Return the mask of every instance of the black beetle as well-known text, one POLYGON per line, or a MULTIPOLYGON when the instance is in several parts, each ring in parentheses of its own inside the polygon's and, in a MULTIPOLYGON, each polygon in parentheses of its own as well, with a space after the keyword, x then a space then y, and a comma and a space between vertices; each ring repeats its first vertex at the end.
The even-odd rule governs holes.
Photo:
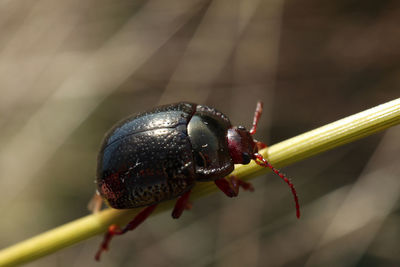
POLYGON ((108 244, 113 236, 122 234, 135 228, 149 216, 159 202, 171 199, 178 198, 172 214, 172 218, 179 218, 183 211, 189 204, 188 200, 192 188, 197 181, 213 181, 229 197, 237 196, 240 186, 246 190, 253 190, 252 185, 231 176, 227 179, 224 178, 234 170, 234 164, 247 164, 253 159, 258 165, 270 168, 290 185, 296 202, 297 217, 299 217, 299 206, 296 192, 292 184, 285 176, 272 166, 257 152, 267 146, 251 137, 256 133, 257 124, 262 112, 262 103, 258 101, 251 131, 247 131, 243 126, 233 127, 227 116, 213 108, 197 104, 181 102, 174 104, 160 106, 146 112, 134 115, 116 124, 105 137, 98 158, 97 181, 97 191, 109 206, 118 209, 127 209, 146 206, 125 228, 121 229, 115 225, 111 225, 96 256, 97 261, 102 252, 108 248, 108 244))

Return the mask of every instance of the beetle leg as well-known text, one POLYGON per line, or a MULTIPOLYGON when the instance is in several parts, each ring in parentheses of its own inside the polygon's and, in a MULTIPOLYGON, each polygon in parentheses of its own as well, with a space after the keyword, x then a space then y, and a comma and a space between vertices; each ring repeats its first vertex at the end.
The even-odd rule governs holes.
POLYGON ((179 218, 183 212, 184 209, 189 209, 191 208, 191 204, 189 202, 189 198, 191 191, 190 189, 189 191, 188 191, 179 197, 176 203, 172 213, 172 217, 175 219, 179 218))
POLYGON ((267 148, 267 145, 264 143, 257 140, 254 140, 255 143, 258 151, 262 149, 267 148))
POLYGON ((233 197, 237 196, 237 195, 233 189, 230 185, 228 181, 224 178, 221 178, 214 181, 214 182, 219 189, 224 193, 225 193, 225 195, 229 197, 233 197))
POLYGON ((252 127, 250 131, 249 130, 250 135, 254 135, 256 133, 258 121, 261 116, 263 108, 263 103, 260 101, 258 101, 256 107, 255 113, 254 115, 252 127))
POLYGON ((236 193, 237 191, 236 195, 238 195, 239 189, 241 187, 246 191, 254 192, 254 188, 251 183, 243 181, 243 180, 237 178, 236 176, 232 175, 227 178, 230 180, 231 183, 236 193))
POLYGON ((96 192, 92 198, 89 202, 87 208, 93 213, 98 213, 100 210, 102 206, 103 202, 103 200, 98 191, 96 189, 96 192))
POLYGON ((238 195, 240 186, 241 187, 247 191, 254 191, 254 187, 250 183, 243 181, 239 179, 235 176, 230 176, 229 175, 228 180, 224 178, 218 179, 214 181, 218 188, 223 192, 229 197, 235 197, 238 195))
POLYGON ((129 231, 133 230, 138 226, 153 212, 157 205, 158 204, 155 204, 147 207, 138 213, 132 221, 130 221, 122 230, 118 225, 114 224, 110 226, 109 227, 107 233, 106 233, 99 249, 95 256, 95 260, 99 261, 101 256, 102 252, 108 250, 108 247, 111 240, 115 235, 121 235, 129 231))
POLYGON ((193 208, 193 204, 192 203, 188 201, 185 207, 185 210, 191 210, 193 208))

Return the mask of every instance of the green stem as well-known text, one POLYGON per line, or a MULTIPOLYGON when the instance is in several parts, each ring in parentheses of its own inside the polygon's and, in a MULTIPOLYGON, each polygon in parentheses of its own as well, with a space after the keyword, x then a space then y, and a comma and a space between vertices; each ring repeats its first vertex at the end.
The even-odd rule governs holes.
MULTIPOLYGON (((400 123, 400 98, 324 126, 274 145, 259 152, 275 166, 281 167, 333 148, 361 138, 383 130, 400 123)), ((108 226, 113 223, 124 224, 136 215, 140 209, 122 210, 107 209, 97 214, 92 214, 54 229, 0 251, 0 266, 11 266, 31 261, 44 256, 88 238, 105 232, 108 226)), ((237 166, 233 174, 242 179, 250 179, 268 171, 268 169, 260 167, 253 162, 249 164, 237 166)), ((193 200, 217 191, 217 189, 213 183, 198 183, 194 189, 192 195, 193 200)), ((168 201, 159 205, 155 213, 173 208, 174 201, 168 201)))

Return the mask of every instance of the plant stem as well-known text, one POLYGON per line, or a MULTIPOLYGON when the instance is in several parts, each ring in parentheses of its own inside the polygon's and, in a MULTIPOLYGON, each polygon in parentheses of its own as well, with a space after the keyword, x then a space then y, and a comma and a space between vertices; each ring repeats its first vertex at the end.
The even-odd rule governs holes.
MULTIPOLYGON (((400 98, 399 98, 324 126, 276 144, 259 152, 274 166, 281 167, 333 148, 353 141, 383 130, 400 123, 400 98)), ((0 266, 12 266, 31 261, 44 256, 88 238, 105 232, 108 226, 113 223, 124 224, 134 217, 141 209, 121 210, 107 209, 101 212, 84 217, 49 231, 0 251, 0 266)), ((232 174, 242 179, 250 179, 268 171, 268 169, 260 167, 252 161, 249 165, 238 165, 232 174)), ((197 199, 218 190, 212 181, 205 183, 198 183, 191 193, 192 200, 197 199)), ((168 201, 160 204, 154 213, 172 209, 175 201, 168 201)))

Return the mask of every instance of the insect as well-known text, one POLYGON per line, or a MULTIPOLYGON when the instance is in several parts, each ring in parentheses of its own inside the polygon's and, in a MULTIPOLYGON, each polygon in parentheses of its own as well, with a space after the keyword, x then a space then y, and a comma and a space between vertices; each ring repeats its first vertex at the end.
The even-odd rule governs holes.
POLYGON ((300 216, 298 197, 293 185, 286 176, 272 166, 258 151, 267 146, 251 137, 256 133, 257 125, 263 109, 262 103, 258 101, 251 130, 249 131, 243 126, 232 126, 227 116, 213 108, 197 104, 181 102, 174 104, 160 106, 146 112, 131 116, 115 125, 105 137, 98 157, 97 180, 97 191, 105 202, 113 208, 119 209, 144 208, 137 216, 122 229, 115 225, 110 226, 95 257, 98 261, 102 252, 106 250, 113 236, 122 234, 134 229, 146 219, 153 211, 159 202, 177 198, 172 214, 172 218, 179 218, 184 210, 190 205, 189 198, 192 189, 197 182, 213 181, 219 189, 229 197, 234 197, 238 195, 239 187, 252 191, 252 185, 233 176, 226 177, 234 170, 234 164, 248 164, 252 159, 260 166, 270 168, 290 186, 295 200, 297 217, 300 216))

